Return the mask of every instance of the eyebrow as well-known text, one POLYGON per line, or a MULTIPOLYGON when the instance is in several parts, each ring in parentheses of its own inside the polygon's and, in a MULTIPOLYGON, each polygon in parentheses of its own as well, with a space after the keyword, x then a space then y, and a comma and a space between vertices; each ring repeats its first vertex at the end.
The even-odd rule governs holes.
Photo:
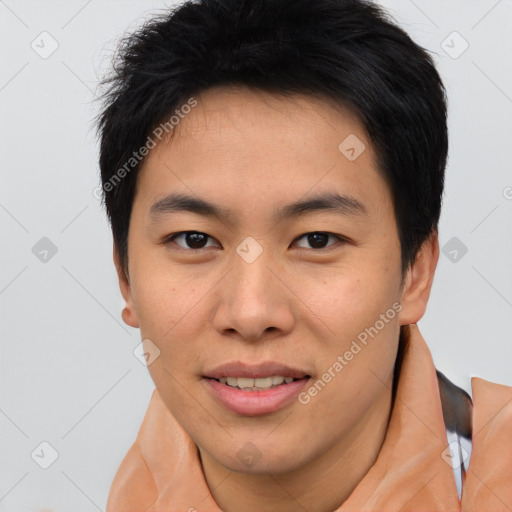
MULTIPOLYGON (((296 201, 278 209, 274 213, 274 220, 281 221, 296 217, 300 217, 313 212, 324 211, 345 215, 360 216, 368 216, 368 209, 356 198, 334 192, 324 192, 315 196, 315 197, 296 201)), ((150 209, 150 216, 155 223, 160 216, 177 212, 186 211, 209 217, 216 217, 228 220, 233 220, 233 212, 226 208, 206 200, 185 194, 172 193, 154 203, 150 209)))

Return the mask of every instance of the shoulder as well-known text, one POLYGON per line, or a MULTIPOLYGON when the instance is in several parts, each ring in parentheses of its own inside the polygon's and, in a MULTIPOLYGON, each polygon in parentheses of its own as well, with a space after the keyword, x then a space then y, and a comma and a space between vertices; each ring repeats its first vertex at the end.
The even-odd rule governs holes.
POLYGON ((506 510, 512 510, 512 495, 510 491, 512 484, 512 387, 487 381, 475 376, 472 380, 473 402, 473 451, 468 471, 464 483, 464 490, 462 498, 462 510, 506 510))
POLYGON ((472 439, 474 431, 479 431, 488 422, 496 418, 495 425, 512 425, 512 387, 488 381, 478 377, 472 377, 472 389, 473 399, 464 390, 453 383, 440 371, 436 369, 442 408, 446 429, 454 432, 467 439, 472 439))
POLYGON ((474 411, 473 429, 479 432, 491 428, 494 436, 502 433, 510 438, 512 423, 512 387, 505 385, 488 381, 477 377, 472 377, 472 383, 474 411))

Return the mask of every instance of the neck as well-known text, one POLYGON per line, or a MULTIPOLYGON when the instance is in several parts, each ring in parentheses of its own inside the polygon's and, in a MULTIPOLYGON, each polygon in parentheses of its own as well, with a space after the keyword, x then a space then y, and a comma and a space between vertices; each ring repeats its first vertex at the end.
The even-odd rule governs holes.
POLYGON ((391 374, 377 399, 350 431, 344 436, 327 452, 312 461, 305 467, 301 467, 285 474, 256 475, 232 472, 219 464, 206 453, 201 451, 201 459, 206 480, 216 503, 225 512, 269 512, 277 510, 281 512, 302 512, 306 510, 314 510, 320 512, 331 512, 343 504, 374 463, 377 458, 385 437, 392 407, 392 395, 393 375, 391 374))

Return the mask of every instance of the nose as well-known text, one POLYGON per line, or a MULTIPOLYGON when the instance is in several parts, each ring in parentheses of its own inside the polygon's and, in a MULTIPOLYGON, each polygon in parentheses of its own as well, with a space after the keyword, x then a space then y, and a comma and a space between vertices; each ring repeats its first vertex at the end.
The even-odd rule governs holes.
POLYGON ((295 320, 293 309, 293 301, 294 295, 286 281, 286 276, 274 268, 277 266, 270 256, 271 250, 265 250, 256 260, 249 263, 237 254, 234 257, 234 267, 221 282, 219 303, 213 320, 215 329, 222 335, 236 336, 241 340, 252 342, 282 336, 292 331, 295 320))

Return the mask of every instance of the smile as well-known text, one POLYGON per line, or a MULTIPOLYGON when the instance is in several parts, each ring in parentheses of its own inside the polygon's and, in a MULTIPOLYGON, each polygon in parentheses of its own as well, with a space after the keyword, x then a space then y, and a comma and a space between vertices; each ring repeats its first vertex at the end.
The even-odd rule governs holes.
POLYGON ((278 376, 264 378, 228 377, 216 379, 212 378, 203 378, 207 391, 216 403, 233 413, 243 416, 259 416, 279 411, 294 402, 298 402, 298 395, 307 387, 310 377, 297 378, 278 376), (274 380, 279 383, 273 384, 274 380))
POLYGON ((284 383, 288 384, 296 380, 292 377, 276 376, 271 376, 269 377, 259 378, 237 377, 222 377, 218 379, 219 382, 233 388, 248 391, 259 391, 272 389, 284 383))

